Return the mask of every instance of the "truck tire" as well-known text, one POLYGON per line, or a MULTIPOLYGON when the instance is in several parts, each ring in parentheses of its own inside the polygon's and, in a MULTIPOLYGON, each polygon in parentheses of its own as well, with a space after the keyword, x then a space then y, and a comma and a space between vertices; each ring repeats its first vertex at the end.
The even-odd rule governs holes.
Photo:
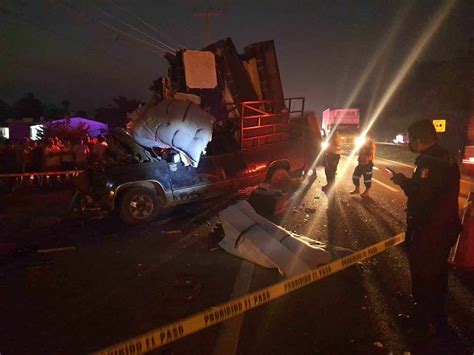
POLYGON ((124 191, 123 195, 120 200, 120 207, 119 212, 121 220, 127 224, 133 225, 137 224, 150 222, 157 216, 161 206, 160 200, 156 192, 151 189, 143 187, 132 187, 124 191))
POLYGON ((288 192, 290 188, 291 184, 291 177, 289 173, 286 169, 282 168, 276 168, 276 169, 272 171, 270 176, 269 181, 270 184, 273 188, 278 189, 284 192, 288 192))

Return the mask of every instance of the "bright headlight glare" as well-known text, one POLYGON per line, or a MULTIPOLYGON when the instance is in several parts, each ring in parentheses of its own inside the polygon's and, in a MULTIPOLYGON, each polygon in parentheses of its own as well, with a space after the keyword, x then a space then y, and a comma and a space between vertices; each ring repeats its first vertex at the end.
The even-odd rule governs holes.
POLYGON ((329 143, 327 141, 323 141, 321 144, 322 151, 323 150, 325 150, 329 147, 329 143))
POLYGON ((355 144, 357 147, 361 147, 366 141, 368 139, 364 136, 360 136, 355 139, 355 144))

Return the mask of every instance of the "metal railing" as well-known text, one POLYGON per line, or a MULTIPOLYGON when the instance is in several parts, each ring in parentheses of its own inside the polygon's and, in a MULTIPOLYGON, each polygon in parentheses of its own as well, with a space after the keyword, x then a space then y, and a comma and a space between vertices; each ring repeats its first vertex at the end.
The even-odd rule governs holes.
POLYGON ((284 140, 288 138, 289 124, 291 119, 303 116, 305 99, 304 97, 296 97, 294 98, 288 98, 284 99, 284 109, 277 113, 277 107, 282 103, 276 101, 268 100, 248 101, 231 105, 228 109, 229 111, 238 112, 240 127, 240 140, 241 148, 245 149, 284 140))

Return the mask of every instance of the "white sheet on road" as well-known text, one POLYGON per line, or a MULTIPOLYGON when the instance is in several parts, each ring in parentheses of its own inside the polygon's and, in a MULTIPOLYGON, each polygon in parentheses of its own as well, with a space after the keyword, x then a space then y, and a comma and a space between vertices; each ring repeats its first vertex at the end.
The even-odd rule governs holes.
MULTIPOLYGON (((256 213, 247 201, 241 201, 220 212, 219 214, 225 234, 225 236, 219 244, 225 250, 229 253, 268 268, 277 268, 281 274, 291 277, 332 261, 333 257, 324 244, 306 237, 296 235, 275 224, 256 213)), ((348 252, 348 249, 337 248, 337 250, 348 252)))

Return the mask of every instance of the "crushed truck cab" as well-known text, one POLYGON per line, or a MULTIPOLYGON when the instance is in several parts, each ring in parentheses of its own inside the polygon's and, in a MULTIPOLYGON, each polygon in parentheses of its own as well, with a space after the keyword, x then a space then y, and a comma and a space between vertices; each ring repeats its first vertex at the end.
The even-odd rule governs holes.
POLYGON ((270 134, 266 129, 258 135, 256 131, 262 124, 245 124, 242 135, 244 144, 236 144, 231 152, 214 154, 206 153, 201 156, 197 167, 187 166, 176 158, 178 153, 168 155, 166 159, 151 162, 113 166, 107 168, 87 171, 78 178, 77 186, 82 195, 104 210, 117 211, 123 221, 129 224, 136 224, 152 220, 165 208, 201 201, 219 196, 228 195, 244 187, 253 186, 266 181, 283 189, 287 188, 291 178, 301 176, 310 165, 317 154, 317 148, 309 135, 308 122, 300 113, 290 119, 290 112, 283 114, 287 117, 286 128, 275 129, 270 134))
POLYGON ((267 181, 285 190, 291 178, 311 168, 320 148, 319 129, 314 130, 315 121, 304 116, 305 99, 301 97, 284 99, 275 48, 273 41, 258 42, 245 47, 243 55, 238 53, 231 39, 227 38, 210 45, 201 51, 183 50, 164 55, 169 63, 169 77, 156 80, 150 88, 152 95, 148 103, 130 114, 127 130, 119 129, 109 133, 107 150, 101 166, 87 172, 78 178, 77 185, 80 195, 87 203, 118 212, 125 222, 134 224, 151 220, 158 215, 161 209, 227 194, 237 189, 267 181))

